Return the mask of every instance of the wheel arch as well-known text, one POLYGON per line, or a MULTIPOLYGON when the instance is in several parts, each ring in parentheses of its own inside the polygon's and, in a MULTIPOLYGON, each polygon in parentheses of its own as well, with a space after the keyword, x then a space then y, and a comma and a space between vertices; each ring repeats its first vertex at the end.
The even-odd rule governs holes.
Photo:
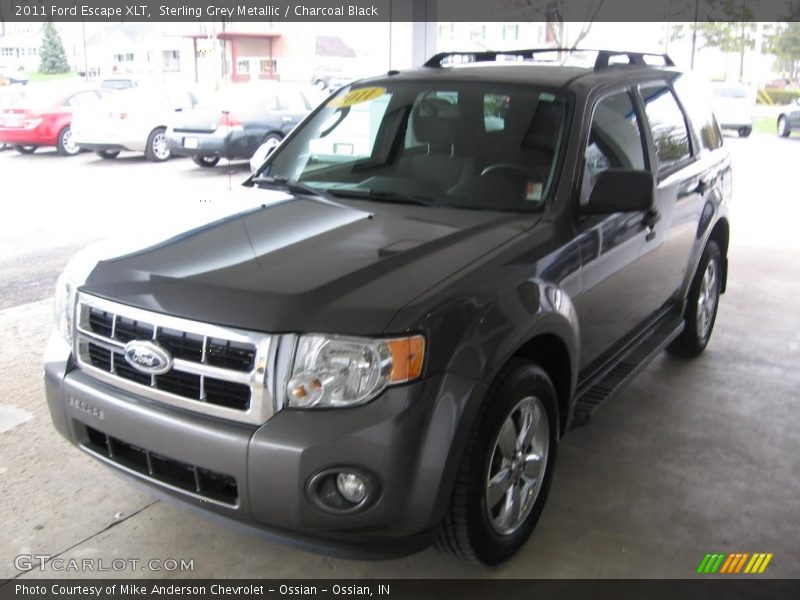
POLYGON ((723 217, 716 222, 709 235, 706 243, 713 240, 718 244, 722 255, 722 277, 720 293, 724 293, 726 289, 728 270, 728 262, 727 257, 730 238, 730 227, 727 219, 723 217))
POLYGON ((564 435, 569 420, 574 387, 573 376, 572 359, 567 344, 557 335, 551 333, 537 334, 520 346, 509 360, 522 359, 536 364, 544 370, 550 378, 555 389, 558 409, 559 435, 564 435))

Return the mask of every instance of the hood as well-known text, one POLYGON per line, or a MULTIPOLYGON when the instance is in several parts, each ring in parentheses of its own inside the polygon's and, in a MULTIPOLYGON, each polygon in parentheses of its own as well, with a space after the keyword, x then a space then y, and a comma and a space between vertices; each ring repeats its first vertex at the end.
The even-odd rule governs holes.
POLYGON ((159 239, 134 252, 110 252, 98 259, 81 290, 95 295, 148 310, 201 321, 269 332, 311 332, 365 335, 381 333, 394 315, 407 303, 532 225, 538 216, 359 202, 335 203, 307 196, 296 197, 269 191, 245 188, 232 196, 209 203, 218 209, 186 216, 196 220, 177 235, 150 236, 159 239))

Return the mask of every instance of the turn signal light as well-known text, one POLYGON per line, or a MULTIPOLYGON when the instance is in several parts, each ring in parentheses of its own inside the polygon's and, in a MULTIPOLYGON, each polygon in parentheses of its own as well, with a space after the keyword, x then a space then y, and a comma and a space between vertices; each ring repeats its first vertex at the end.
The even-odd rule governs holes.
POLYGON ((386 344, 392 357, 392 367, 389 378, 389 383, 401 383, 413 380, 420 377, 422 370, 425 347, 425 341, 423 336, 419 335, 415 335, 407 338, 388 340, 386 344))

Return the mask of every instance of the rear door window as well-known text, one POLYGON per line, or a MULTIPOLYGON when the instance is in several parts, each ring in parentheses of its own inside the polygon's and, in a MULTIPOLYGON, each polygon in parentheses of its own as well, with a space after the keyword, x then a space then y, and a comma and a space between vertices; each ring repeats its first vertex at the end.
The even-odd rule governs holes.
POLYGON ((674 81, 675 89, 683 105, 686 109, 693 129, 703 148, 713 150, 722 146, 722 136, 710 103, 707 87, 702 82, 695 79, 689 79, 685 74, 674 81))
POLYGON ((678 166, 692 157, 690 138, 683 113, 668 85, 654 85, 640 88, 640 92, 645 105, 645 110, 652 134, 659 163, 659 172, 678 166))

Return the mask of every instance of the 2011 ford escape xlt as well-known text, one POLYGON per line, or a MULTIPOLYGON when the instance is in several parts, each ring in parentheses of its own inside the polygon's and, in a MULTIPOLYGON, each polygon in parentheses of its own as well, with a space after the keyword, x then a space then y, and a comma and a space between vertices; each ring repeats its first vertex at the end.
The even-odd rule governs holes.
POLYGON ((730 161, 713 114, 696 86, 665 57, 601 50, 589 68, 541 59, 553 50, 438 54, 422 68, 351 84, 335 93, 283 141, 235 197, 199 210, 179 234, 115 252, 84 251, 71 262, 58 283, 55 324, 45 358, 47 400, 57 429, 81 449, 155 493, 222 518, 310 546, 361 554, 410 552, 436 543, 466 560, 497 565, 522 547, 541 515, 554 472, 559 439, 640 370, 661 348, 687 358, 701 353, 709 341, 726 279, 729 231, 730 161))

